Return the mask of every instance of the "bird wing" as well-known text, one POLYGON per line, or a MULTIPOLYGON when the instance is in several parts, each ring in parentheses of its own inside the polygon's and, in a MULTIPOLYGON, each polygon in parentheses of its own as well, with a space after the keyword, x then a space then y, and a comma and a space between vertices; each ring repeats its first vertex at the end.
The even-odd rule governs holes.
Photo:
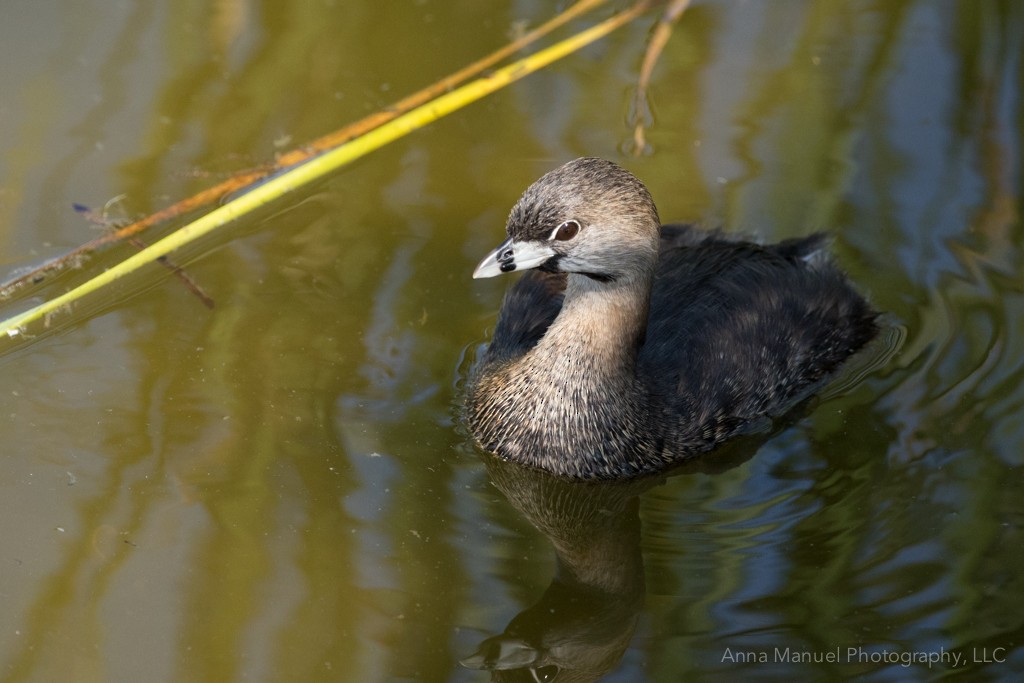
POLYGON ((875 334, 872 312, 828 259, 816 256, 826 238, 818 234, 766 246, 711 233, 700 239, 680 232, 662 251, 652 293, 647 337, 638 357, 639 367, 668 413, 682 416, 688 430, 715 431, 761 416, 780 415, 875 334))

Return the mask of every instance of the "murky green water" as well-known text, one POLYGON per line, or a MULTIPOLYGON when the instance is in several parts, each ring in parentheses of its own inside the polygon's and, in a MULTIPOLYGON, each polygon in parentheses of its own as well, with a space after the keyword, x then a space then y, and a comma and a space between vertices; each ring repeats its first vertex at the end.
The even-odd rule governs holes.
MULTIPOLYGON (((687 12, 654 73, 648 154, 627 158, 629 103, 651 18, 403 140, 177 258, 217 304, 212 312, 160 268, 147 271, 62 318, 72 323, 0 358, 0 681, 470 681, 488 678, 457 663, 510 626, 503 652, 525 657, 516 639, 544 645, 535 674, 576 681, 604 673, 612 681, 747 680, 1014 680, 1024 668, 1024 287, 1022 279, 1024 8, 1019 2, 704 2, 687 12), (878 308, 888 312, 890 360, 822 400, 809 415, 719 473, 693 472, 630 487, 570 487, 481 461, 466 444, 454 420, 459 368, 485 338, 508 280, 471 281, 472 266, 500 237, 507 209, 531 180, 564 160, 583 154, 616 158, 648 183, 666 220, 700 220, 776 239, 828 228, 839 260, 878 308)), ((498 47, 518 22, 540 23, 553 9, 541 2, 28 2, 0 7, 0 263, 4 276, 97 235, 71 204, 99 206, 124 193, 113 213, 145 214, 372 111, 498 47)), ((82 277, 73 273, 39 292, 49 297, 82 277)), ((125 246, 87 264, 98 268, 130 253, 125 246)))

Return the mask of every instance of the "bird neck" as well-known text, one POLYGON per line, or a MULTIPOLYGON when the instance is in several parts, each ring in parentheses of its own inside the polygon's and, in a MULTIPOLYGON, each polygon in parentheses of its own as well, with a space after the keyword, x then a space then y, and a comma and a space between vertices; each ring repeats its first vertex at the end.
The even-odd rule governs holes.
POLYGON ((601 283, 576 273, 569 275, 561 312, 535 346, 520 359, 481 376, 470 420, 480 445, 501 457, 570 476, 626 476, 639 471, 644 458, 656 458, 657 435, 645 428, 650 401, 637 376, 637 352, 646 328, 651 278, 601 283))
POLYGON ((636 357, 646 329, 650 297, 651 275, 645 272, 629 279, 601 282, 581 274, 569 273, 562 308, 560 313, 534 351, 549 369, 567 379, 573 377, 593 383, 595 376, 611 379, 618 375, 630 379, 634 378, 636 357))

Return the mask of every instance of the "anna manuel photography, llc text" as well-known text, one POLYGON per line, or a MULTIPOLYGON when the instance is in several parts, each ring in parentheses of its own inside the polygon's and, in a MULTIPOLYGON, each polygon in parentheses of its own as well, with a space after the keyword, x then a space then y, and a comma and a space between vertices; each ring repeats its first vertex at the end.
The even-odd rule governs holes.
POLYGON ((720 661, 724 663, 838 663, 873 664, 893 664, 905 667, 921 664, 931 667, 940 664, 950 668, 956 668, 969 663, 1000 663, 1006 660, 1006 648, 974 648, 970 651, 957 651, 941 648, 937 651, 905 651, 881 649, 866 649, 860 646, 846 647, 837 646, 826 650, 804 650, 777 647, 770 650, 736 650, 726 647, 720 661))

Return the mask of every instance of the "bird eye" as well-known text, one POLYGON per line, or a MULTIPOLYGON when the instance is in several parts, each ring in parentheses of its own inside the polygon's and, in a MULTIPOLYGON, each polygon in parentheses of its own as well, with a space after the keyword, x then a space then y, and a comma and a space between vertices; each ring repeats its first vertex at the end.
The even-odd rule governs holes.
POLYGON ((552 232, 551 239, 562 241, 566 241, 571 239, 577 235, 581 226, 576 220, 570 220, 564 222, 560 225, 552 232))
POLYGON ((529 670, 534 681, 538 683, 548 683, 555 680, 560 670, 558 666, 554 665, 549 665, 536 668, 531 668, 529 670))

